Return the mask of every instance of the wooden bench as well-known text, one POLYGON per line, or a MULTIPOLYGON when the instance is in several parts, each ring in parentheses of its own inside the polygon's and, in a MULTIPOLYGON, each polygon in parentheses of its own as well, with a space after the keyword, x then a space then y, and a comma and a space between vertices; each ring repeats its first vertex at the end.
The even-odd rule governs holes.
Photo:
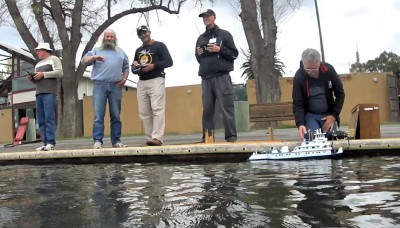
POLYGON ((273 141, 273 129, 271 125, 272 120, 273 121, 294 120, 294 116, 292 108, 292 102, 278 102, 280 103, 258 104, 253 104, 249 105, 249 108, 250 122, 265 122, 269 125, 268 129, 269 135, 269 140, 273 141))

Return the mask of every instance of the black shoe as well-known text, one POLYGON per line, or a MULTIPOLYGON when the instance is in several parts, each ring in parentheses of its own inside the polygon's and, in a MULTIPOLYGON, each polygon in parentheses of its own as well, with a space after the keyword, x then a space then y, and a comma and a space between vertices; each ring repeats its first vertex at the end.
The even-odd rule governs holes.
POLYGON ((225 140, 228 142, 235 143, 237 140, 237 138, 235 137, 231 137, 225 140))
POLYGON ((194 143, 205 143, 205 139, 200 139, 202 140, 194 143))

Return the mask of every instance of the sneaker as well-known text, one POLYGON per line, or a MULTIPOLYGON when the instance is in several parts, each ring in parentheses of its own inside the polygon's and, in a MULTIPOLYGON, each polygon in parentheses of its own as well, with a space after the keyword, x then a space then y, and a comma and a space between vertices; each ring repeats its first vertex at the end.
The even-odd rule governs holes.
POLYGON ((44 151, 45 146, 43 146, 45 145, 41 146, 35 149, 37 151, 44 151))
POLYGON ((54 150, 54 145, 50 144, 47 144, 43 149, 43 151, 50 151, 54 150))
POLYGON ((124 148, 128 147, 120 142, 117 143, 112 146, 115 148, 124 148))
POLYGON ((95 141, 94 146, 93 148, 96 149, 101 149, 102 147, 102 143, 99 141, 95 141))
POLYGON ((154 140, 150 140, 146 142, 147 145, 152 146, 161 146, 162 144, 162 142, 156 138, 152 139, 154 140))

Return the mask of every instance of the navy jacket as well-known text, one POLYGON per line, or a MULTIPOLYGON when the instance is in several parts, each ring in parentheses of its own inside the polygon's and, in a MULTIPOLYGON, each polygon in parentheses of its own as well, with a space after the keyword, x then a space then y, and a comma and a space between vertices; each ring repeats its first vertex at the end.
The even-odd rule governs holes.
MULTIPOLYGON (((324 89, 328 104, 328 114, 329 114, 335 117, 339 125, 340 121, 339 115, 342 109, 345 97, 345 94, 342 83, 333 66, 327 63, 321 62, 319 70, 319 76, 317 77, 324 79, 324 89)), ((293 111, 295 118, 296 126, 298 127, 305 124, 305 113, 309 112, 308 103, 309 92, 308 81, 309 76, 304 69, 302 62, 300 62, 300 67, 297 71, 294 78, 293 83, 292 97, 293 101, 293 111)))
POLYGON ((238 55, 238 51, 235 45, 232 35, 228 31, 221 29, 216 25, 211 29, 207 28, 205 32, 198 37, 195 48, 199 47, 204 49, 204 54, 198 55, 196 50, 195 52, 196 58, 200 65, 198 74, 204 79, 227 74, 234 69, 234 61, 238 55), (209 42, 211 38, 216 38, 216 43, 221 48, 219 53, 214 53, 208 52, 205 48, 209 42))

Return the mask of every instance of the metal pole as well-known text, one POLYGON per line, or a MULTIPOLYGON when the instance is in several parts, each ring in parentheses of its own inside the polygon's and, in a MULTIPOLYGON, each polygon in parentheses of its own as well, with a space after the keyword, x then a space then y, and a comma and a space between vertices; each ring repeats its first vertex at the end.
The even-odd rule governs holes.
POLYGON ((314 0, 315 4, 316 13, 318 25, 319 34, 320 42, 321 53, 322 61, 325 62, 324 51, 322 37, 321 27, 320 23, 319 14, 317 2, 317 0, 314 0))

